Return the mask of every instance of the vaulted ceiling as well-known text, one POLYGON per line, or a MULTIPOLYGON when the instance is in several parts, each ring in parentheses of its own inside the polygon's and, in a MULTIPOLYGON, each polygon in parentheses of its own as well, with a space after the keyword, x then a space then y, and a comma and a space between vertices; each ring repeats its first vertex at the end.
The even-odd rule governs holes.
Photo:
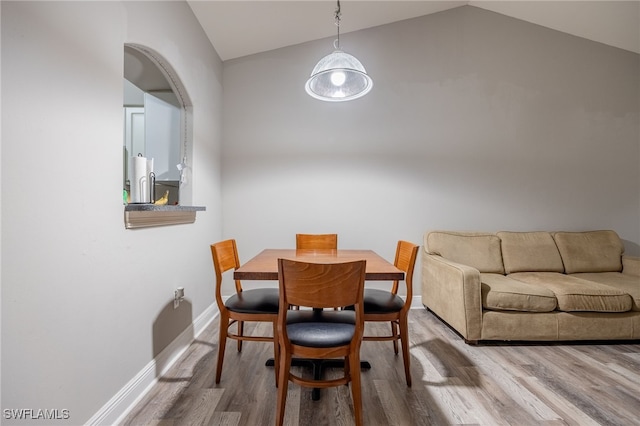
MULTIPOLYGON (((418 1, 349 0, 341 2, 342 19, 340 27, 341 34, 467 5, 478 7, 560 31, 630 51, 640 53, 640 1, 418 1)), ((335 35, 334 16, 336 2, 327 0, 317 1, 272 1, 266 0, 250 1, 186 0, 223 61, 335 35)))

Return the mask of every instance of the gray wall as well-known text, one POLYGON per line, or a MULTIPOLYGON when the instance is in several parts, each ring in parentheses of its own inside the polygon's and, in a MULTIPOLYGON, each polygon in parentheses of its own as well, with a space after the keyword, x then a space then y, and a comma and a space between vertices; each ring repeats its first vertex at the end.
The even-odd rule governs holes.
POLYGON ((247 260, 265 247, 293 247, 295 232, 338 232, 341 248, 372 248, 391 260, 397 239, 407 239, 421 244, 424 231, 431 229, 480 230, 562 230, 615 229, 626 242, 628 252, 640 254, 640 212, 639 55, 468 6, 341 36, 341 47, 361 60, 374 81, 372 93, 358 100, 342 104, 320 102, 306 95, 303 84, 316 62, 332 50, 332 38, 224 62, 223 195, 224 236, 238 239, 241 260, 247 260))
POLYGON ((208 245, 221 237, 220 141, 221 131, 222 64, 186 2, 2 2, 2 409, 68 409, 70 417, 67 421, 14 421, 3 418, 2 424, 66 423, 76 425, 85 423, 213 303, 213 274, 208 245), (125 231, 122 200, 123 95, 124 43, 138 43, 159 52, 177 71, 193 104, 192 178, 188 189, 195 204, 207 206, 207 212, 198 212, 195 224, 125 231), (172 304, 175 287, 184 285, 187 299, 174 311, 172 304))

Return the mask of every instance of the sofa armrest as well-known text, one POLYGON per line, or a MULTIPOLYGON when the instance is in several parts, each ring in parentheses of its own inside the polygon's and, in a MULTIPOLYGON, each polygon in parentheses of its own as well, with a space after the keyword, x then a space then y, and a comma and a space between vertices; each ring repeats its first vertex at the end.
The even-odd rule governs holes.
POLYGON ((422 300, 423 304, 460 333, 468 341, 475 341, 480 340, 482 327, 482 308, 480 272, 475 268, 448 260, 438 255, 429 254, 423 250, 422 255, 422 300))
POLYGON ((638 257, 623 255, 622 258, 622 262, 623 268, 622 273, 636 276, 640 276, 640 257, 638 257))

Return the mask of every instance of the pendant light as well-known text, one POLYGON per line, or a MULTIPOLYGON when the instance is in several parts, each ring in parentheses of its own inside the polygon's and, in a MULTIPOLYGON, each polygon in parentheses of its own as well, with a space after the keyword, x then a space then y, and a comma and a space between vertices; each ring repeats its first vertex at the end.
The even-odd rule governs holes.
POLYGON ((338 37, 334 44, 335 51, 322 58, 314 68, 305 86, 307 93, 317 99, 330 102, 339 102, 357 99, 367 94, 373 88, 373 81, 367 74, 365 68, 358 59, 340 49, 340 22, 341 16, 340 1, 338 0, 335 15, 335 21, 338 37))

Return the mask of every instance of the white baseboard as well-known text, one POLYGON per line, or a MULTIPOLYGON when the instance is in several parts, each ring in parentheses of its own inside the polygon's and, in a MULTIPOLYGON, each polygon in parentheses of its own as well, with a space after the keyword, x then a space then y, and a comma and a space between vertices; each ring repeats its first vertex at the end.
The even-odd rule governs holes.
POLYGON ((411 309, 424 309, 424 305, 422 303, 422 296, 413 296, 412 298, 411 309))
POLYGON ((216 304, 213 303, 188 327, 150 362, 96 413, 87 421, 85 425, 110 425, 119 424, 131 410, 146 394, 158 380, 179 358, 194 340, 219 314, 216 304), (161 371, 156 370, 161 367, 161 371))

